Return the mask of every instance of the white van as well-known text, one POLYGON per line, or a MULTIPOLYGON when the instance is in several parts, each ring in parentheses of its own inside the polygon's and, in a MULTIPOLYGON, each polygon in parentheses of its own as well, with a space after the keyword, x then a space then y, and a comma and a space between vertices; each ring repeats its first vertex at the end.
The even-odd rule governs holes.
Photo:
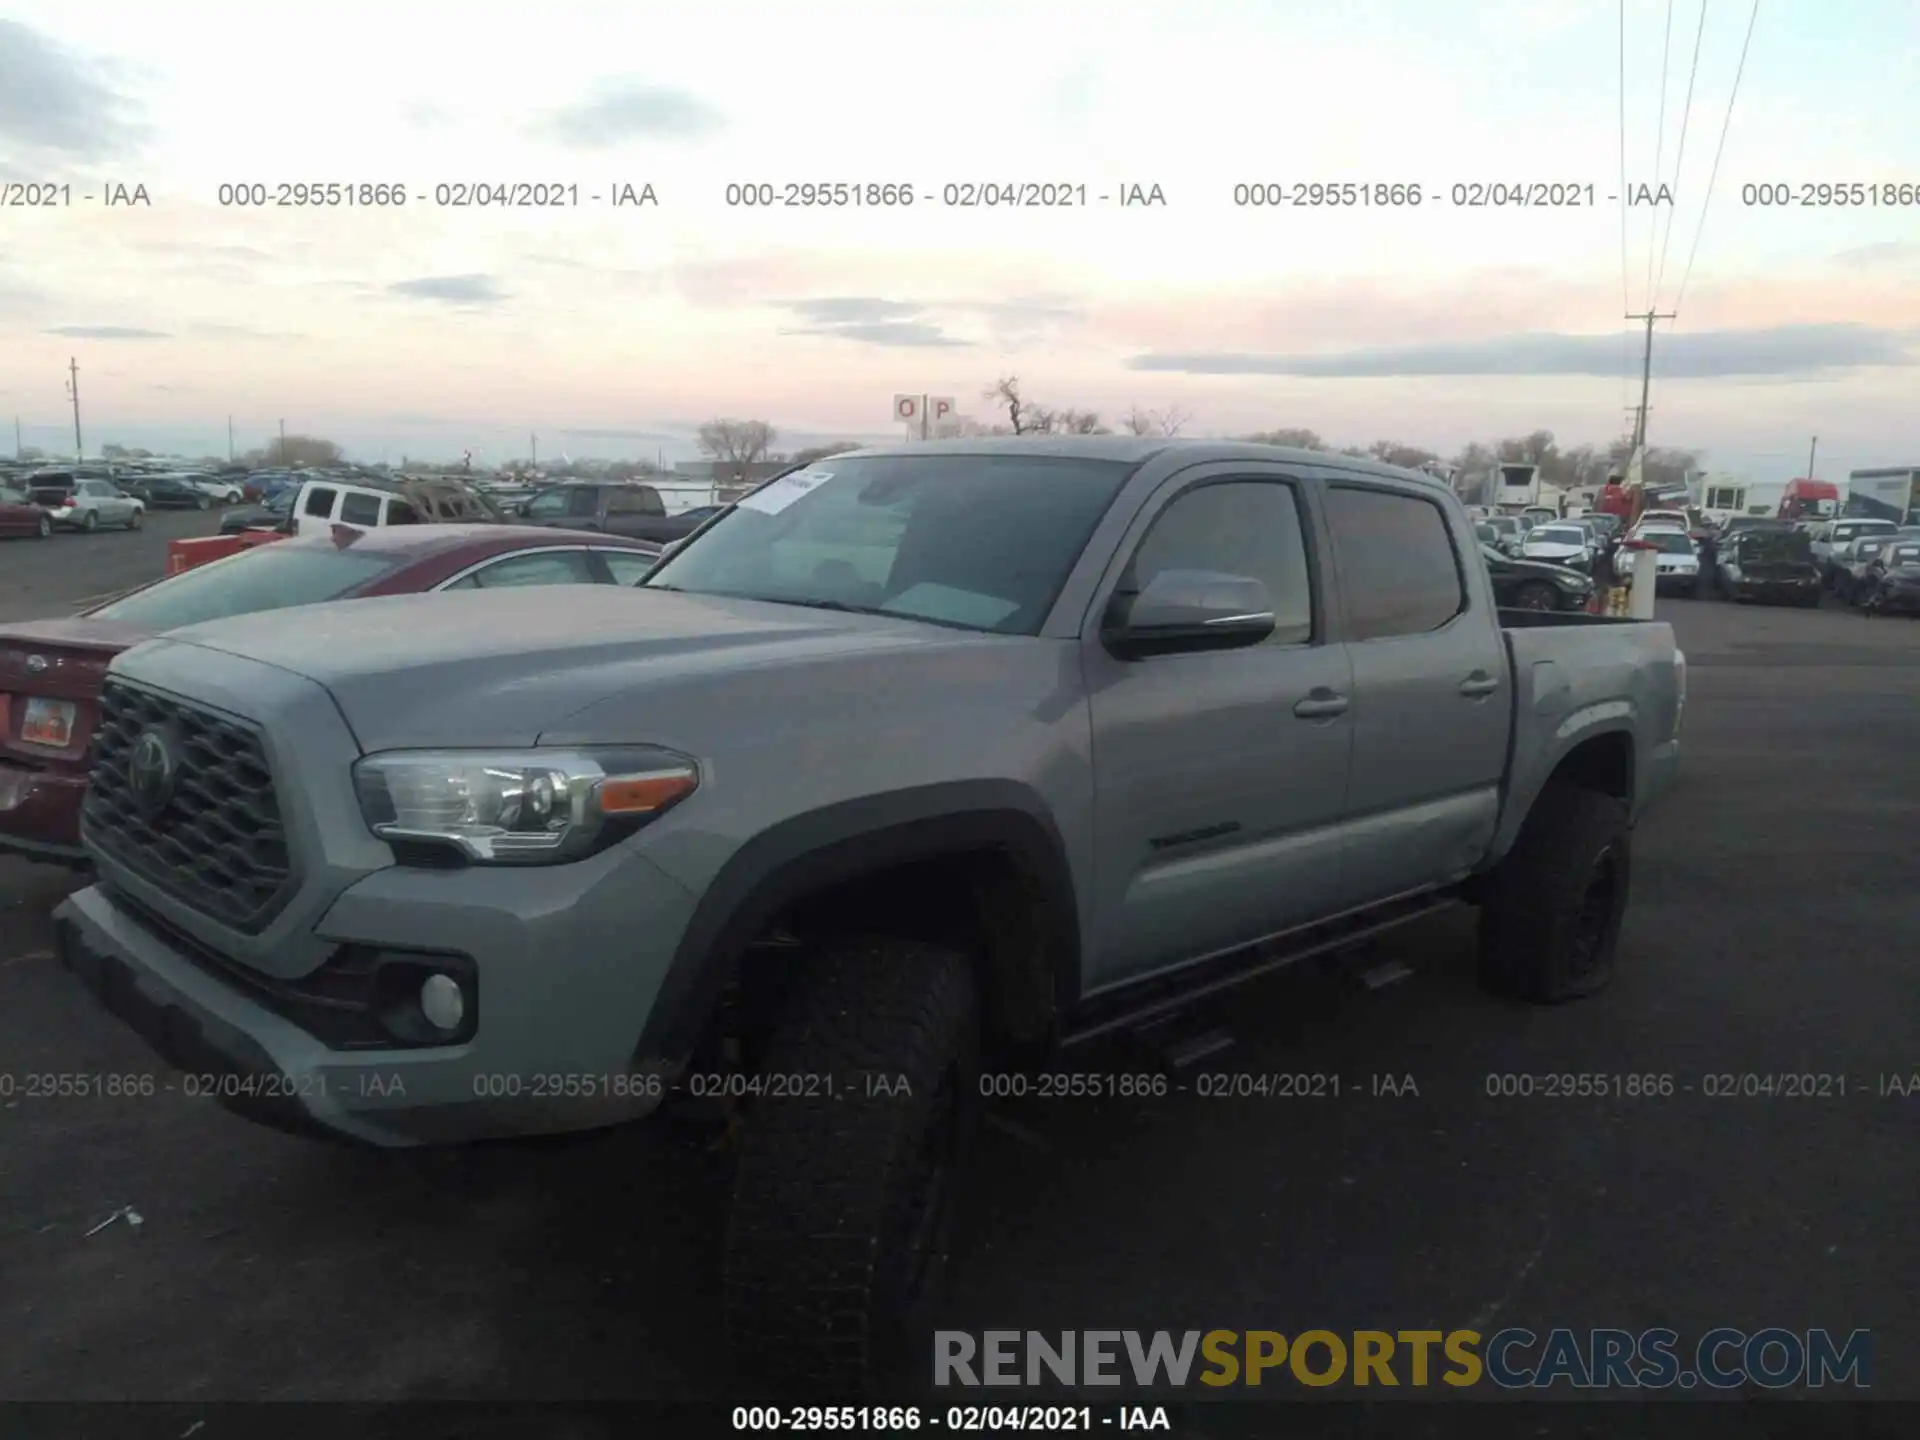
POLYGON ((361 479, 314 478, 304 481, 292 508, 293 534, 313 534, 339 524, 367 530, 397 524, 494 522, 504 518, 475 492, 460 484, 408 481, 389 484, 361 479))

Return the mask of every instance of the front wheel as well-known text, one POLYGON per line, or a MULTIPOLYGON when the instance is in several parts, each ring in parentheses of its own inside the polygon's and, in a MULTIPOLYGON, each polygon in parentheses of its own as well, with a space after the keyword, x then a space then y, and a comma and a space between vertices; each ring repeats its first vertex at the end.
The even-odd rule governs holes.
POLYGON ((842 1395, 869 1385, 917 1350, 924 1320, 945 1279, 957 1180, 978 1109, 979 995, 968 957, 942 947, 884 936, 833 940, 816 953, 771 1040, 762 1073, 792 1078, 802 1092, 763 1100, 746 1116, 724 1248, 723 1289, 727 1334, 735 1356, 770 1381, 842 1395))
POLYGON ((37 524, 37 537, 44 539, 50 537, 53 531, 53 525, 50 516, 43 514, 39 517, 37 524))
POLYGON ((87 510, 83 515, 81 526, 82 530, 90 533, 97 530, 99 522, 97 510, 87 510))
POLYGON ((1517 608, 1536 611, 1550 611, 1558 608, 1558 596, 1553 586, 1547 583, 1535 581, 1524 585, 1516 592, 1515 599, 1517 608))
POLYGON ((1631 871, 1631 828, 1626 803, 1611 796, 1556 779, 1538 796, 1511 852, 1494 873, 1479 914, 1480 973, 1487 988, 1543 1004, 1568 1001, 1599 992, 1613 979, 1619 935, 1627 904, 1631 871))
POLYGON ((130 530, 139 530, 143 522, 143 509, 135 508, 130 514, 125 526, 130 530))

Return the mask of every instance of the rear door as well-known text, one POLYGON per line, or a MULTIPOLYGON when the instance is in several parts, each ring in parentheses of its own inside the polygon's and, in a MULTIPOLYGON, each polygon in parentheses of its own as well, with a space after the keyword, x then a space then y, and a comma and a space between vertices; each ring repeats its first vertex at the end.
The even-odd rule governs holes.
POLYGON ((304 494, 296 499, 296 534, 310 534, 332 524, 339 499, 339 489, 329 486, 314 485, 307 488, 304 494))
POLYGON ((1490 606, 1489 590, 1468 567, 1475 561, 1464 519, 1426 488, 1367 478, 1328 478, 1325 510, 1353 679, 1353 760, 1343 827, 1348 841, 1346 904, 1363 906, 1459 878, 1476 866, 1495 835, 1510 726, 1511 683, 1505 645, 1490 606))
POLYGON ((381 525, 383 508, 388 497, 377 493, 355 490, 349 490, 342 493, 338 508, 338 523, 363 529, 377 528, 381 525))
POLYGON ((1330 638, 1310 482, 1278 466, 1237 462, 1193 467, 1168 479, 1137 516, 1090 609, 1079 644, 1091 718, 1095 801, 1095 939, 1086 974, 1095 990, 1242 945, 1319 918, 1341 884, 1342 852, 1337 829, 1345 803, 1352 733, 1346 706, 1352 678, 1345 647, 1330 638), (1278 627, 1265 643, 1236 650, 1120 659, 1101 642, 1102 624, 1115 592, 1141 588, 1155 573, 1167 568, 1211 570, 1260 578, 1270 590, 1278 627))

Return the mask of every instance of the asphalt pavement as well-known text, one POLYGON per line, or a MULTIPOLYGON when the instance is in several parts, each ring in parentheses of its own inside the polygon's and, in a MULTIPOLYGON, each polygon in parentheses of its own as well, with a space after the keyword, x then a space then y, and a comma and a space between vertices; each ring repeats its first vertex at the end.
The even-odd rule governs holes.
MULTIPOLYGON (((976 1170, 967 1262, 941 1322, 954 1328, 1240 1330, 1669 1327, 1692 1339, 1717 1326, 1873 1331, 1873 1397, 1919 1399, 1920 1100, 1879 1093, 1920 1073, 1915 817, 1920 811, 1920 624, 1855 615, 1663 601, 1692 663, 1682 783, 1642 825, 1618 982, 1599 998, 1550 1010, 1493 1001, 1474 986, 1470 924, 1462 913, 1404 932, 1370 958, 1407 962, 1411 979, 1369 991, 1348 970, 1296 969, 1222 1003, 1218 1015, 1240 1042, 1208 1070, 1339 1077, 1339 1098, 1018 1101, 997 1111, 976 1170), (1598 1100, 1496 1095, 1501 1078, 1569 1073, 1656 1076, 1653 1095, 1598 1100), (1740 1076, 1843 1076, 1816 1099, 1706 1091, 1758 1089, 1740 1076)), ((727 1159, 666 1128, 615 1133, 572 1145, 373 1155, 277 1135, 163 1088, 175 1078, 51 962, 48 911, 71 882, 61 873, 0 859, 0 1070, 13 1076, 0 1127, 0 1399, 290 1400, 730 1398, 714 1283, 727 1159), (30 1074, 154 1076, 152 1096, 25 1099, 30 1074)), ((172 516, 138 536, 70 538, 0 548, 0 603, 62 605, 130 576, 172 516), (88 552, 117 578, 64 562, 88 552)), ((1090 1064, 1133 1067, 1119 1051, 1090 1064)))
POLYGON ((168 540, 217 534, 220 517, 218 509, 205 512, 190 510, 148 511, 139 530, 102 529, 91 534, 61 530, 46 538, 0 538, 0 623, 72 614, 84 606, 164 575, 168 540))

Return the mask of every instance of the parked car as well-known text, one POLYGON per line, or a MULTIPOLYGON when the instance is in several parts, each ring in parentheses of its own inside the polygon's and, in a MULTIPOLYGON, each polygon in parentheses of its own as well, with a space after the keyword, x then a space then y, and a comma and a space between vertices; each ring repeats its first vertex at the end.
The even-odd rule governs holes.
POLYGON ((168 475, 157 475, 130 481, 125 486, 126 491, 152 509, 190 509, 207 510, 213 507, 214 499, 207 491, 178 476, 168 475))
POLYGON ((1592 532, 1572 523, 1560 522, 1535 527, 1527 533, 1521 547, 1521 558, 1549 563, 1590 572, 1598 546, 1592 532))
POLYGON ((1900 540, 1880 551, 1858 583, 1858 606, 1866 615, 1899 614, 1920 615, 1920 541, 1900 540))
POLYGON ((261 505, 244 505, 230 509, 221 517, 219 533, 225 535, 237 534, 248 530, 265 529, 291 531, 293 507, 299 492, 295 489, 283 489, 270 500, 261 505))
MULTIPOLYGON (((1698 594, 1702 589, 1701 562, 1698 549, 1686 531, 1658 526, 1651 529, 1637 529, 1631 538, 1656 548, 1655 594, 1672 593, 1698 594)), ((1615 577, 1624 581, 1632 578, 1636 551, 1623 547, 1614 556, 1615 577)))
POLYGON ((104 527, 138 529, 143 521, 145 507, 142 501, 125 493, 108 479, 78 476, 70 472, 48 472, 31 477, 29 492, 32 501, 47 511, 56 527, 92 532, 104 527))
POLYGON ((1811 556, 1820 568, 1824 582, 1831 586, 1837 581, 1840 559, 1837 552, 1853 541, 1866 535, 1895 533, 1898 528, 1894 521, 1874 518, 1843 518, 1817 526, 1810 534, 1811 556))
POLYGON ((691 511, 669 516, 660 493, 651 485, 620 482, 567 482, 545 488, 520 505, 518 516, 527 524, 628 535, 665 543, 681 539, 700 526, 704 518, 691 511))
POLYGON ((1171 1015, 1229 985, 1468 898, 1479 906, 1481 972, 1488 987, 1544 1003, 1594 994, 1612 978, 1630 885, 1633 822, 1678 767, 1685 665, 1664 622, 1513 611, 1498 614, 1461 502, 1429 477, 1343 456, 1227 442, 1079 438, 936 442, 838 455, 758 490, 713 520, 633 590, 391 598, 198 625, 118 656, 108 677, 82 834, 99 878, 55 912, 55 953, 115 1014, 189 1072, 279 1077, 212 1087, 237 1112, 289 1129, 389 1147, 588 1129, 648 1116, 687 1074, 723 1093, 775 1093, 743 1116, 724 1249, 723 1321, 736 1353, 843 1393, 856 1393, 896 1348, 923 1355, 912 1317, 939 1287, 981 1074, 1171 1015), (564 1075, 598 1079, 528 1099, 484 1078, 564 1075))
POLYGON ((216 503, 224 506, 240 503, 244 498, 244 481, 235 477, 196 473, 181 476, 190 484, 203 491, 216 503))
POLYGON ((1492 542, 1497 549, 1511 557, 1517 558, 1526 530, 1514 516, 1492 516, 1485 523, 1496 532, 1497 538, 1492 542))
POLYGON ((49 511, 34 501, 25 490, 8 485, 0 485, 0 536, 29 536, 44 538, 50 536, 54 527, 53 518, 49 511))
POLYGON ((418 478, 390 481, 358 477, 346 480, 315 478, 302 483, 290 512, 294 535, 323 533, 337 524, 372 529, 404 524, 499 523, 508 518, 479 491, 454 478, 418 478))
POLYGON ((1891 532, 1863 536, 1834 548, 1831 553, 1834 567, 1833 592, 1845 603, 1854 605, 1863 593, 1859 583, 1865 579, 1874 562, 1887 547, 1899 543, 1899 537, 1891 532))
POLYGON ((160 633, 222 617, 375 596, 560 584, 634 585, 657 562, 659 546, 622 537, 559 537, 537 528, 490 525, 389 528, 286 539, 150 583, 71 618, 0 624, 0 849, 47 861, 80 862, 79 814, 85 785, 86 749, 98 731, 100 686, 113 656, 160 633))
POLYGON ((1490 577, 1497 606, 1540 611, 1583 609, 1593 597, 1593 581, 1578 571, 1562 566, 1513 558, 1482 542, 1481 553, 1490 577))
POLYGON ((1743 527, 1724 537, 1718 546, 1715 590, 1727 599, 1776 602, 1814 608, 1820 604, 1822 593, 1821 573, 1806 535, 1783 523, 1772 527, 1743 527))

